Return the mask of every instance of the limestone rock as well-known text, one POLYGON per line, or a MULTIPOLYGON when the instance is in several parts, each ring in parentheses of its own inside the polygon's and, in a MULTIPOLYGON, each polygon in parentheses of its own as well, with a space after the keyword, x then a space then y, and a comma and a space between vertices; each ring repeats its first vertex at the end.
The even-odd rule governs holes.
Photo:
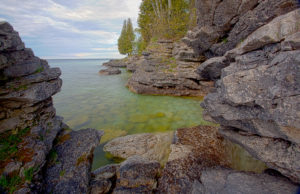
POLYGON ((100 168, 96 170, 92 173, 92 178, 90 182, 90 186, 91 194, 103 194, 113 190, 114 189, 113 186, 115 186, 116 182, 117 175, 116 174, 119 169, 120 165, 114 164, 110 165, 108 165, 100 168))
POLYGON ((110 67, 111 68, 104 69, 99 71, 99 74, 102 75, 116 75, 121 73, 121 69, 120 71, 119 69, 110 67))
POLYGON ((226 194, 239 193, 243 193, 247 194, 258 193, 266 194, 273 193, 290 193, 288 194, 296 193, 297 189, 297 185, 295 185, 287 181, 285 178, 272 176, 265 174, 258 174, 241 172, 237 172, 232 170, 218 168, 216 169, 212 169, 204 170, 199 181, 195 181, 193 185, 193 193, 222 193, 226 194))
POLYGON ((153 134, 149 133, 141 134, 130 135, 122 137, 117 138, 112 140, 105 145, 103 149, 111 154, 115 157, 126 159, 132 156, 137 155, 150 160, 155 160, 159 161, 163 164, 165 162, 169 152, 169 147, 173 139, 173 135, 172 131, 167 133, 161 133, 153 134))
POLYGON ((199 179, 202 171, 206 167, 210 167, 222 165, 228 165, 228 162, 225 156, 224 145, 221 137, 217 133, 217 128, 208 126, 198 126, 198 127, 178 129, 176 133, 176 138, 175 143, 171 145, 171 151, 168 162, 162 172, 162 175, 159 181, 158 193, 191 193, 194 181, 199 179))
POLYGON ((127 193, 152 193, 157 186, 157 180, 160 170, 160 164, 156 161, 151 161, 143 158, 139 156, 132 156, 122 163, 121 163, 119 171, 117 171, 117 182, 115 190, 114 188, 114 193, 118 194, 118 193, 122 194, 127 193))
POLYGON ((299 168, 300 164, 300 150, 299 146, 283 140, 263 137, 259 137, 254 135, 245 135, 233 131, 229 129, 222 129, 220 132, 223 136, 236 143, 242 146, 250 153, 260 160, 265 162, 269 168, 276 169, 284 175, 288 177, 292 180, 296 182, 300 182, 300 172, 299 168))
POLYGON ((89 185, 90 177, 90 170, 92 162, 94 148, 99 144, 101 136, 103 135, 103 132, 92 129, 84 129, 86 130, 73 131, 69 133, 63 134, 58 137, 58 142, 53 151, 57 154, 57 160, 49 163, 46 169, 45 176, 45 193, 87 193, 89 185))
POLYGON ((118 59, 114 59, 116 60, 110 60, 109 62, 103 63, 103 65, 109 67, 122 68, 126 67, 126 63, 123 62, 126 62, 118 59))

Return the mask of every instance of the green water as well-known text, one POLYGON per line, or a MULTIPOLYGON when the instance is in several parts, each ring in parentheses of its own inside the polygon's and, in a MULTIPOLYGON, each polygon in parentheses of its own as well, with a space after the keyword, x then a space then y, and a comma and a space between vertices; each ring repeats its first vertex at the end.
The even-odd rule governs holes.
POLYGON ((164 96, 154 96, 138 95, 131 92, 125 87, 126 82, 130 75, 124 68, 121 75, 103 76, 98 75, 98 71, 104 67, 101 64, 106 60, 49 60, 51 67, 60 67, 62 71, 62 76, 63 84, 61 92, 54 96, 54 105, 57 111, 57 114, 64 117, 64 121, 72 128, 76 130, 84 128, 93 128, 103 130, 106 134, 102 137, 101 144, 95 151, 94 164, 93 169, 113 162, 111 159, 107 158, 102 150, 104 143, 116 137, 131 134, 150 132, 163 132, 175 130, 182 127, 187 127, 210 124, 202 119, 201 99, 197 98, 187 98, 164 96))

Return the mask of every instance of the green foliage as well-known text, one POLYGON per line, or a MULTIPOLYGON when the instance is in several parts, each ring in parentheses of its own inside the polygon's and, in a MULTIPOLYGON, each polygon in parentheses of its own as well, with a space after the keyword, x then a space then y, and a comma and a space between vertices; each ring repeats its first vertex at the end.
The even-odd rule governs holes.
POLYGON ((56 163, 58 156, 57 152, 55 151, 57 150, 51 149, 47 157, 49 158, 47 160, 49 161, 49 165, 52 165, 56 163))
POLYGON ((62 178, 64 176, 66 171, 64 170, 63 170, 59 172, 59 174, 62 178))
POLYGON ((17 188, 17 186, 21 183, 22 179, 17 175, 10 177, 11 176, 6 176, 2 175, 0 179, 0 186, 4 189, 8 191, 9 193, 13 193, 17 188))
POLYGON ((39 73, 43 71, 44 69, 44 67, 40 67, 36 69, 35 73, 39 73))
POLYGON ((10 158, 15 155, 18 151, 18 144, 22 141, 22 137, 26 135, 29 132, 30 128, 28 127, 19 131, 17 130, 16 132, 12 133, 5 133, 0 136, 0 161, 3 161, 7 159, 8 158, 10 158))
POLYGON ((133 53, 134 49, 134 44, 135 36, 131 20, 129 17, 127 21, 125 19, 123 26, 120 37, 119 36, 118 43, 118 49, 120 53, 121 54, 125 54, 129 55, 133 53))
POLYGON ((196 10, 194 7, 194 0, 144 0, 141 5, 139 14, 138 23, 140 31, 144 44, 148 45, 150 41, 153 37, 168 39, 177 40, 181 38, 186 34, 187 30, 193 28, 196 24, 196 10))
POLYGON ((31 182, 33 178, 34 174, 38 169, 39 168, 34 167, 33 167, 26 169, 24 172, 25 180, 31 182))

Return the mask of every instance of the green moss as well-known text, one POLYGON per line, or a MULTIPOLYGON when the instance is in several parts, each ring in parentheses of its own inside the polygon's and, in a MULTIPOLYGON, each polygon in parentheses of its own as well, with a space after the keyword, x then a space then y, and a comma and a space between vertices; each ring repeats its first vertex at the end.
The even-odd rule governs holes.
POLYGON ((18 144, 21 143, 22 139, 22 137, 26 135, 29 132, 30 128, 28 127, 19 131, 17 130, 13 135, 11 132, 7 133, 1 134, 0 139, 0 161, 3 161, 14 156, 18 151, 18 144))
POLYGON ((19 86, 15 88, 13 88, 14 91, 27 90, 28 89, 28 85, 23 85, 19 86))
POLYGON ((48 155, 48 160, 50 165, 52 165, 56 163, 58 156, 57 152, 55 152, 57 151, 53 149, 51 150, 50 151, 48 155))
POLYGON ((88 158, 86 154, 84 154, 78 158, 76 164, 76 166, 78 166, 83 163, 87 161, 87 157, 88 158))
POLYGON ((59 175, 62 177, 64 176, 66 171, 65 170, 61 170, 63 171, 60 171, 59 175))
POLYGON ((10 176, 6 176, 2 175, 0 179, 0 186, 4 189, 10 193, 14 193, 14 192, 18 187, 21 184, 22 180, 19 176, 15 175, 11 177, 10 176))
POLYGON ((40 67, 36 69, 35 73, 39 73, 43 71, 44 69, 44 67, 40 67))
POLYGON ((33 167, 29 168, 24 171, 25 180, 29 182, 33 182, 32 181, 34 174, 38 169, 39 168, 33 167))
POLYGON ((228 42, 228 38, 226 37, 222 39, 223 44, 224 43, 227 43, 228 42))

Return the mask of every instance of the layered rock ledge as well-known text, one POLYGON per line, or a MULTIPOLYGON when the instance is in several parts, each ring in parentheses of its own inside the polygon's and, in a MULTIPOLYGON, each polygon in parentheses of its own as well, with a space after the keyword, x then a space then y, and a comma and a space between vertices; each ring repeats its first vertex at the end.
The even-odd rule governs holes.
POLYGON ((53 106, 52 96, 61 90, 62 80, 58 77, 62 74, 59 68, 50 68, 46 60, 36 57, 31 49, 26 48, 18 34, 8 22, 0 22, 0 140, 0 174, 1 176, 0 193, 51 193, 52 190, 56 193, 76 193, 80 192, 87 193, 90 179, 93 150, 99 143, 102 133, 93 129, 81 130, 77 132, 71 131, 67 134, 62 135, 66 130, 70 130, 63 122, 61 117, 56 116, 56 112, 53 106))
POLYGON ((199 68, 198 71, 202 77, 206 74, 208 79, 214 79, 219 76, 211 76, 210 72, 217 67, 225 67, 218 70, 220 78, 217 82, 217 91, 206 96, 202 106, 205 110, 205 117, 221 124, 220 133, 225 137, 237 143, 246 149, 256 158, 266 163, 268 167, 278 171, 296 183, 300 183, 300 152, 299 148, 300 134, 300 110, 299 106, 300 98, 300 49, 299 45, 300 27, 299 23, 300 19, 300 10, 298 9, 277 17, 272 20, 267 24, 261 27, 245 38, 242 43, 232 50, 227 52, 224 56, 206 61, 205 68, 199 68), (224 65, 215 65, 221 63, 224 65))

